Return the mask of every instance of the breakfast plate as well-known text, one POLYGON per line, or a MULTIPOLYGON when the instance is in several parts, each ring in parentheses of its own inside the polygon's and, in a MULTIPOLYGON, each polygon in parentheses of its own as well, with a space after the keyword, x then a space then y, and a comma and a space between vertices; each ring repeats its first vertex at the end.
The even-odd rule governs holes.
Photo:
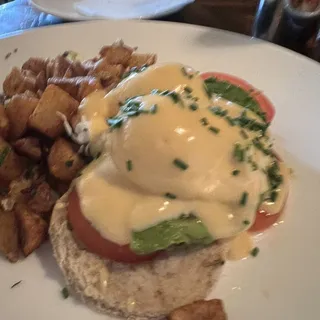
POLYGON ((41 11, 72 21, 86 20, 105 19, 149 19, 167 15, 178 11, 188 4, 193 2, 195 0, 181 0, 175 1, 167 0, 163 1, 155 0, 150 1, 142 0, 122 0, 118 1, 114 0, 93 0, 69 0, 65 1, 35 0, 31 0, 31 5, 41 11))
MULTIPOLYGON (((277 153, 292 170, 292 174, 289 198, 282 218, 270 229, 254 236, 255 245, 260 248, 259 255, 238 261, 226 263, 219 281, 208 297, 222 299, 229 319, 316 319, 319 315, 318 304, 319 288, 318 270, 320 263, 320 252, 312 246, 320 242, 318 228, 320 218, 318 212, 318 192, 320 185, 320 152, 316 146, 320 130, 318 126, 320 67, 317 63, 295 53, 269 43, 228 32, 208 28, 170 23, 139 21, 98 21, 63 25, 24 32, 0 40, 1 73, 0 77, 1 83, 14 66, 20 66, 31 57, 53 57, 68 50, 76 51, 84 60, 94 57, 103 45, 112 43, 116 39, 123 39, 127 45, 138 47, 138 51, 157 53, 159 63, 177 62, 191 66, 201 72, 219 72, 231 74, 247 81, 263 92, 273 103, 276 112, 270 128, 275 140, 277 153)), ((66 283, 53 256, 51 246, 48 241, 27 258, 12 265, 1 256, 0 263, 0 277, 1 315, 5 320, 28 319, 46 319, 51 320, 59 318, 81 319, 115 319, 92 311, 71 295, 68 299, 60 294, 66 283)))

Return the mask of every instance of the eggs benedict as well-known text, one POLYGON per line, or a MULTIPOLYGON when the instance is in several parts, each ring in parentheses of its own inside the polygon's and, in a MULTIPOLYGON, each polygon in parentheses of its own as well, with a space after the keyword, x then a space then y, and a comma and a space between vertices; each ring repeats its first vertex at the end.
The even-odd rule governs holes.
MULTIPOLYGON (((89 147, 94 159, 74 182, 70 191, 57 205, 52 218, 50 233, 57 260, 71 286, 87 301, 103 310, 114 314, 153 317, 159 317, 181 304, 203 298, 212 283, 212 275, 217 277, 226 255, 228 244, 234 242, 236 238, 243 239, 246 231, 255 226, 258 208, 275 215, 281 211, 288 193, 287 170, 274 154, 269 129, 272 114, 269 101, 247 84, 240 86, 232 79, 227 81, 220 75, 209 77, 179 63, 152 66, 144 70, 135 70, 107 95, 100 91, 93 93, 82 101, 79 111, 86 123, 89 136, 89 147), (143 281, 148 281, 148 285, 144 288, 143 281), (94 279, 93 284, 88 268, 94 279), (158 298, 156 292, 162 292, 158 298)), ((241 258, 249 253, 250 247, 246 246, 245 252, 240 254, 241 258)))

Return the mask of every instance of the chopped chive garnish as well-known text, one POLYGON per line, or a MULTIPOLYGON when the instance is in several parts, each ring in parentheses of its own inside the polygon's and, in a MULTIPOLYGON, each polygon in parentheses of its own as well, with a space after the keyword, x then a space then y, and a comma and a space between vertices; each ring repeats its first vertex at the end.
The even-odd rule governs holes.
POLYGON ((256 247, 252 249, 250 253, 252 257, 255 257, 259 254, 260 250, 258 247, 256 247))
POLYGON ((199 99, 198 97, 193 97, 192 99, 197 102, 199 99))
POLYGON ((247 133, 242 129, 241 131, 240 129, 240 134, 244 139, 248 139, 249 137, 247 133))
POLYGON ((228 113, 228 110, 225 110, 223 109, 219 106, 213 106, 215 107, 210 107, 210 111, 214 114, 221 117, 225 117, 228 113))
POLYGON ((120 128, 122 125, 123 119, 118 117, 114 117, 116 118, 111 118, 107 120, 107 122, 111 128, 120 128))
POLYGON ((72 167, 72 166, 74 162, 74 160, 69 160, 65 162, 65 165, 68 167, 72 167))
POLYGON ((216 134, 218 134, 220 131, 220 129, 212 126, 211 125, 208 129, 212 132, 216 134))
POLYGON ((180 97, 179 94, 173 91, 166 94, 166 95, 170 97, 172 99, 174 103, 178 103, 180 101, 180 97))
POLYGON ((191 88, 188 86, 187 85, 184 89, 184 91, 188 92, 186 93, 191 93, 193 91, 192 88, 191 88))
POLYGON ((189 107, 192 111, 194 111, 198 109, 198 105, 196 103, 192 103, 189 107))
POLYGON ((177 158, 175 159, 174 159, 173 163, 174 165, 182 170, 187 170, 189 166, 189 165, 182 160, 181 160, 177 158))
POLYGON ((155 104, 151 106, 150 109, 151 114, 153 114, 157 113, 158 108, 157 104, 155 104))
POLYGON ((207 119, 208 118, 203 117, 205 118, 201 118, 200 121, 203 126, 207 126, 209 123, 207 119))
POLYGON ((0 155, 0 166, 2 165, 5 160, 11 149, 8 145, 7 147, 5 147, 2 151, 0 155))
POLYGON ((240 172, 241 171, 236 169, 232 171, 232 175, 235 176, 239 175, 240 172))
POLYGON ((243 150, 239 144, 235 144, 234 147, 233 155, 236 160, 240 162, 243 162, 245 159, 245 153, 244 148, 243 150))
POLYGON ((273 190, 270 195, 270 199, 272 202, 276 202, 278 196, 278 192, 274 190, 273 190))
POLYGON ((234 119, 229 116, 227 116, 224 118, 228 121, 229 125, 234 126, 235 124, 235 123, 234 119))
POLYGON ((183 68, 182 66, 181 70, 184 76, 189 77, 187 78, 192 79, 193 78, 193 74, 187 72, 187 71, 184 66, 183 68))
POLYGON ((132 161, 131 160, 127 160, 126 165, 128 171, 132 171, 133 166, 132 165, 132 161))
POLYGON ((166 197, 170 199, 176 199, 176 195, 175 195, 171 193, 166 193, 165 196, 166 197))
POLYGON ((69 292, 67 288, 65 286, 61 291, 62 296, 65 300, 66 299, 69 297, 69 292))
POLYGON ((240 202, 239 202, 241 206, 245 206, 247 202, 248 198, 248 194, 247 192, 243 192, 242 196, 241 197, 240 202))
POLYGON ((250 221, 248 220, 243 220, 243 224, 245 225, 249 225, 250 223, 250 221))

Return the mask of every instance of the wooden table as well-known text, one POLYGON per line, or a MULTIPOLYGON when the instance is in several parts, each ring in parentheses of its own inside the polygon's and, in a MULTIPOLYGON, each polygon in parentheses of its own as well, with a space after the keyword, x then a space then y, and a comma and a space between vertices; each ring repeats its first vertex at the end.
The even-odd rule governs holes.
MULTIPOLYGON (((258 2, 258 0, 197 0, 183 9, 179 12, 158 20, 182 22, 213 27, 250 35, 253 22, 258 2)), ((0 37, 5 34, 21 30, 48 25, 56 24, 66 22, 59 18, 35 10, 29 5, 28 0, 17 0, 0 6, 0 37)), ((313 49, 303 48, 299 51, 311 56, 315 53, 313 49)))

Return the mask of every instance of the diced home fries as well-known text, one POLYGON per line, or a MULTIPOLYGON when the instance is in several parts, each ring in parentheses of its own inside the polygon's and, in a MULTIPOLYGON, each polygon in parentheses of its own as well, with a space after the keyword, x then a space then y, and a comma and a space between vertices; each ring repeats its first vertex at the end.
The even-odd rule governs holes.
POLYGON ((127 72, 132 68, 139 68, 156 63, 156 54, 140 54, 135 52, 136 48, 127 47, 122 41, 118 41, 113 44, 102 47, 97 57, 84 61, 75 60, 76 53, 68 50, 54 58, 31 57, 23 64, 21 68, 14 66, 3 82, 3 98, 0 103, 0 251, 10 262, 17 262, 20 250, 27 257, 47 239, 47 231, 52 209, 58 197, 68 189, 70 183, 80 172, 85 165, 92 159, 80 153, 84 146, 76 145, 70 137, 70 132, 65 133, 64 119, 71 124, 70 130, 75 128, 79 119, 77 111, 81 100, 96 90, 103 90, 107 93, 118 85, 127 72))

